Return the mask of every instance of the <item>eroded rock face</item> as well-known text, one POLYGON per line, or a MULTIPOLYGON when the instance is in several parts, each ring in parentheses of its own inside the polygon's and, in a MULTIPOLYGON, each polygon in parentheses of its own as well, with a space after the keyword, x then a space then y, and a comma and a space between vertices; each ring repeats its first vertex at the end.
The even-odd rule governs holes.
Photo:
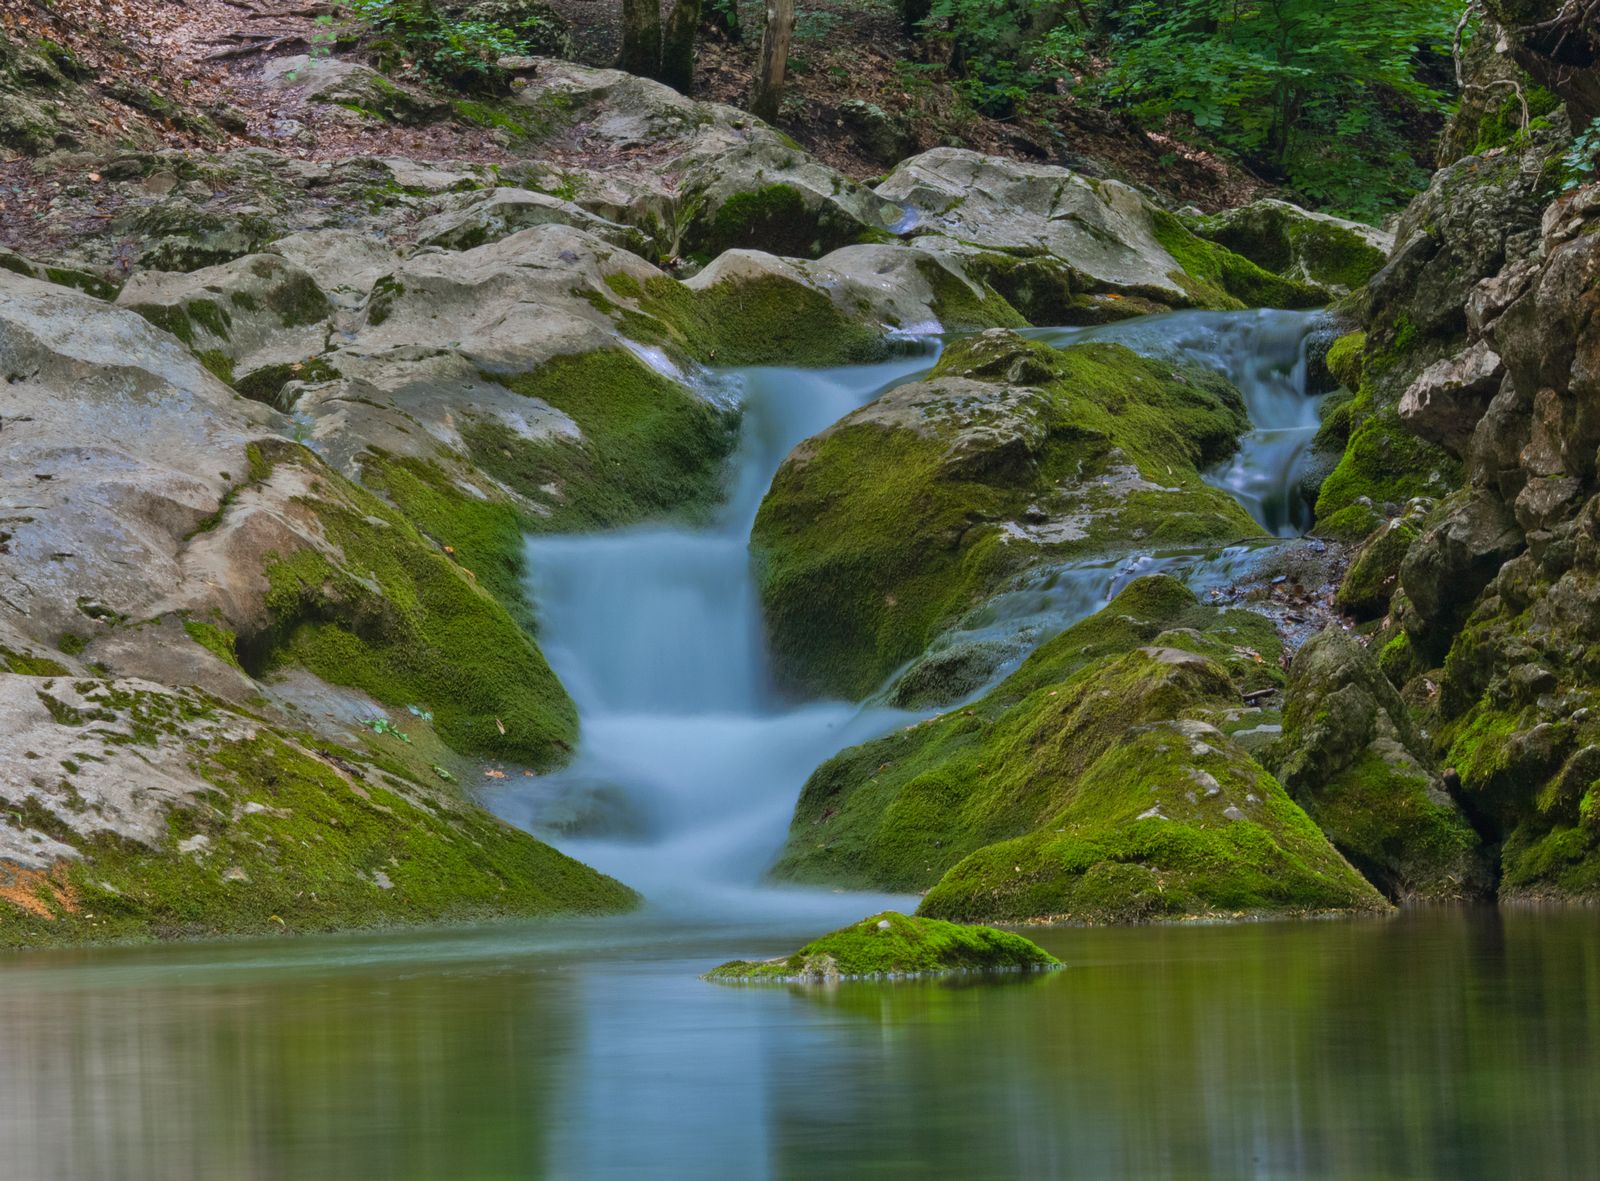
POLYGON ((1459 457, 1465 453, 1473 432, 1500 386, 1505 371, 1501 359, 1486 342, 1479 340, 1460 355, 1433 364, 1423 371, 1402 396, 1398 408, 1399 418, 1413 433, 1443 446, 1459 457))
MULTIPOLYGON (((1470 263, 1450 305, 1437 308, 1435 323, 1459 324, 1465 344, 1418 377, 1401 405, 1405 425, 1449 445, 1463 457, 1464 486, 1433 509, 1406 550, 1381 640, 1384 670, 1427 719, 1435 763, 1460 782, 1457 795, 1478 828, 1500 844, 1500 892, 1503 897, 1593 897, 1600 889, 1600 833, 1594 828, 1592 749, 1596 744, 1597 674, 1589 655, 1600 570, 1596 537, 1596 372, 1600 372, 1600 338, 1595 327, 1600 276, 1600 191, 1592 186, 1551 203, 1532 230, 1525 208, 1482 241, 1442 238, 1436 256, 1470 263)), ((1447 172, 1439 191, 1420 204, 1433 216, 1475 219, 1495 193, 1463 194, 1459 210, 1443 202, 1475 170, 1507 166, 1472 159, 1447 172)), ((1413 241, 1434 241, 1438 227, 1417 231, 1413 241)))
POLYGON ((629 903, 628 891, 501 825, 437 779, 422 749, 491 753, 548 764, 574 736, 573 709, 534 645, 495 599, 407 520, 288 439, 289 421, 226 387, 177 339, 135 312, 7 271, 0 275, 0 422, 7 455, 0 483, 0 795, 11 818, 0 842, 10 879, 33 874, 0 919, 0 943, 265 930, 270 916, 300 929, 483 913, 610 909, 629 903), (421 701, 436 720, 412 724, 426 746, 384 749, 380 774, 350 723, 289 718, 276 678, 291 666, 343 687, 362 717, 387 718, 421 701), (400 893, 380 898, 371 865, 400 893))
POLYGON ((1490 882, 1479 839, 1431 766, 1425 743, 1417 737, 1403 702, 1364 647, 1338 629, 1327 629, 1306 643, 1295 657, 1288 686, 1278 776, 1286 788, 1341 851, 1390 897, 1399 902, 1453 900, 1483 896, 1490 882))

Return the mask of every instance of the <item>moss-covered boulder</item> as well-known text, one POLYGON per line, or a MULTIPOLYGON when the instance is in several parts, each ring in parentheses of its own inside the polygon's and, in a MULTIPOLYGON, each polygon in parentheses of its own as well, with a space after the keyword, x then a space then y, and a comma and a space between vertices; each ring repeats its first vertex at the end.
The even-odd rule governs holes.
POLYGON ((1431 765, 1425 743, 1418 738, 1403 702, 1364 647, 1337 629, 1327 629, 1307 642, 1295 657, 1287 695, 1277 771, 1282 782, 1346 857, 1390 897, 1400 902, 1456 900, 1484 896, 1491 880, 1480 840, 1431 765))
POLYGON ((777 474, 756 521, 752 541, 777 677, 791 691, 864 697, 900 665, 918 655, 944 626, 993 592, 1009 576, 1039 560, 1165 544, 1231 540, 1258 535, 1260 530, 1233 498, 1201 481, 1199 470, 1230 454, 1248 423, 1238 391, 1210 371, 1144 359, 1119 346, 1094 344, 1059 351, 994 330, 951 346, 928 380, 899 387, 794 450, 777 474))
POLYGON ((1190 914, 1376 908, 1382 903, 1266 772, 1226 732, 1263 725, 1263 710, 1243 705, 1243 694, 1277 685, 1278 639, 1263 616, 1204 607, 1177 581, 1161 576, 1135 582, 1102 611, 1046 643, 1015 673, 977 703, 843 753, 816 771, 802 793, 787 845, 773 872, 778 879, 929 892, 918 912, 949 919, 1129 921, 1190 914))
POLYGON ((1422 535, 1423 524, 1432 505, 1431 501, 1420 498, 1408 505, 1404 513, 1377 526, 1356 550, 1335 594, 1335 605, 1362 620, 1377 618, 1387 613, 1391 599, 1398 587, 1401 566, 1412 543, 1422 535))
POLYGON ((875 191, 908 211, 898 228, 928 249, 994 256, 993 270, 1010 272, 1017 287, 1036 286, 1043 291, 1066 289, 1066 297, 1048 301, 1059 308, 1056 324, 1116 318, 1116 311, 1095 295, 1136 301, 1125 310, 1133 314, 1156 307, 1317 306, 1326 301, 1322 291, 1296 279, 1280 277, 1225 248, 1196 236, 1179 221, 1127 185, 1085 177, 1060 167, 1004 159, 946 146, 904 160, 875 191))
POLYGON ((1325 291, 1329 302, 1364 285, 1384 264, 1393 245, 1392 235, 1367 225, 1303 209, 1281 200, 1263 199, 1246 206, 1211 216, 1188 219, 1186 224, 1195 233, 1230 250, 1267 271, 1325 291))
POLYGON ((739 983, 808 983, 847 980, 879 980, 959 973, 986 973, 1045 970, 1060 967, 1060 961, 1021 935, 980 926, 969 926, 888 911, 818 938, 787 957, 764 961, 730 961, 709 972, 705 980, 739 983))
POLYGON ((895 205, 805 153, 793 140, 742 111, 722 104, 694 101, 657 82, 615 70, 593 69, 567 62, 541 61, 539 68, 504 106, 505 113, 526 137, 551 146, 580 146, 588 153, 601 143, 638 162, 633 172, 611 169, 611 182, 639 191, 665 190, 666 203, 648 202, 639 209, 655 223, 643 226, 663 258, 679 255, 704 263, 730 248, 757 248, 788 256, 814 258, 854 241, 884 240, 899 212, 895 205))
POLYGON ((137 680, 0 673, 0 709, 8 721, 0 738, 0 792, 9 820, 0 830, 0 947, 330 930, 497 917, 611 913, 636 904, 633 892, 496 819, 444 782, 416 777, 395 761, 295 730, 275 728, 199 692, 137 680))
MULTIPOLYGON (((0 495, 35 506, 0 529, 0 714, 0 799, 12 821, 0 829, 0 943, 309 929, 490 915, 610 911, 631 903, 632 893, 493 819, 454 785, 480 755, 547 767, 563 760, 576 737, 575 709, 514 612, 518 571, 493 559, 522 552, 517 517, 492 500, 459 515, 461 550, 427 531, 444 513, 404 514, 290 439, 287 419, 225 387, 174 337, 135 312, 3 270, 0 277, 0 409, 10 462, 0 472, 0 495)), ((396 460, 387 472, 394 488, 413 471, 396 460)))
POLYGON ((262 82, 285 102, 302 101, 337 108, 359 120, 369 120, 416 126, 438 121, 451 113, 449 104, 436 95, 394 81, 368 66, 339 58, 299 55, 269 59, 262 73, 262 82))

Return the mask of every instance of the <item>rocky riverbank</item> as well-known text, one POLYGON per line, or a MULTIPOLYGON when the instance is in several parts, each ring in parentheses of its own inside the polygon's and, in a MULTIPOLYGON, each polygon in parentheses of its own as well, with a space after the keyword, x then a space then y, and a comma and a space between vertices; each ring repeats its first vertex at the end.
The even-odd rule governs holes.
POLYGON ((790 691, 948 707, 993 681, 994 653, 929 649, 956 620, 1047 563, 1261 537, 1240 503, 1202 478, 1251 427, 1238 391, 1214 372, 1102 343, 1051 349, 1010 330, 1104 323, 1168 310, 1336 306, 1350 334, 1306 358, 1331 372, 1315 530, 1357 550, 1339 597, 1359 637, 1314 641, 1284 674, 1279 633, 1263 615, 1203 604, 1170 579, 1137 581, 1103 611, 1048 643, 978 701, 830 761, 805 789, 779 877, 925 891, 924 913, 956 918, 1125 920, 1266 911, 1382 910, 1388 898, 1589 897, 1595 882, 1590 640, 1594 513, 1591 367, 1594 190, 1550 200, 1553 132, 1450 164, 1388 236, 1272 201, 1206 219, 1119 182, 947 147, 907 158, 872 187, 847 178, 747 114, 617 72, 532 59, 504 98, 453 104, 340 58, 268 59, 254 80, 300 128, 430 126, 434 157, 159 148, 147 135, 70 132, 93 87, 44 45, 5 41, 0 87, 29 99, 1 130, 8 220, 0 263, 0 800, 0 943, 242 932, 625 908, 633 893, 481 811, 478 781, 560 767, 580 740, 574 706, 541 652, 526 591, 525 535, 707 517, 719 502, 741 411, 706 375, 714 367, 873 361, 915 336, 961 332, 927 380, 905 384, 798 447, 775 478, 751 538, 778 679, 790 691))

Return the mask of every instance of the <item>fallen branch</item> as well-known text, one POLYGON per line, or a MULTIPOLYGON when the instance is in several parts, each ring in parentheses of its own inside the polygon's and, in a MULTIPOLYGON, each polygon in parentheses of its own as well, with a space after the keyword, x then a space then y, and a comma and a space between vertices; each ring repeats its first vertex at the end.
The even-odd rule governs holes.
POLYGON ((201 61, 215 61, 241 58, 253 55, 270 53, 286 47, 299 48, 310 48, 305 38, 297 34, 291 34, 258 41, 251 44, 243 45, 218 51, 204 56, 201 61))

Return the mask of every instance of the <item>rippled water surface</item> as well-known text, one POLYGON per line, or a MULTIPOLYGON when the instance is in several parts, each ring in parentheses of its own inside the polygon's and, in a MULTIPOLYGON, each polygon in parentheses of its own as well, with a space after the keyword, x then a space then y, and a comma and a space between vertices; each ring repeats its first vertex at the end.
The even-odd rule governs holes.
POLYGON ((730 955, 776 955, 810 932, 806 924, 690 926, 643 916, 588 926, 504 927, 474 932, 10 956, 0 970, 0 1174, 12 1181, 183 1181, 187 1179, 794 1178, 1580 1178, 1594 1176, 1600 1147, 1600 912, 1440 912, 1387 920, 1040 932, 1068 968, 1045 977, 984 984, 905 983, 816 989, 710 986, 695 974, 730 955))

